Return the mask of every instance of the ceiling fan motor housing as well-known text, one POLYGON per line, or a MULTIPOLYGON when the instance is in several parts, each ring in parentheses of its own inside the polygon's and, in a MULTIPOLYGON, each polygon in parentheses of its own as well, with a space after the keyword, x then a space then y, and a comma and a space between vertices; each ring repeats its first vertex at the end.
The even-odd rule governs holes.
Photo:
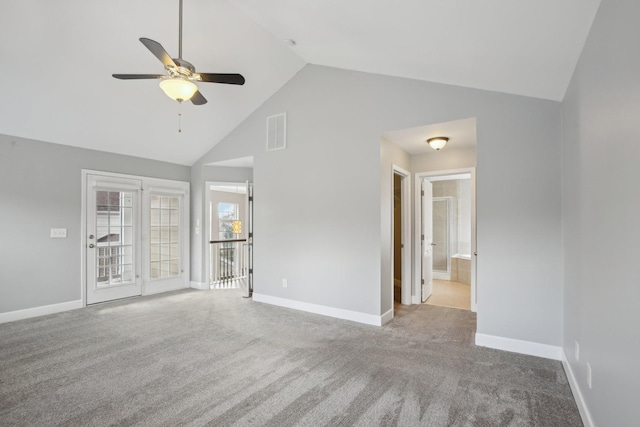
POLYGON ((189 78, 193 76, 195 72, 195 67, 190 63, 180 58, 172 58, 176 66, 168 65, 165 68, 168 74, 172 77, 176 77, 189 78))

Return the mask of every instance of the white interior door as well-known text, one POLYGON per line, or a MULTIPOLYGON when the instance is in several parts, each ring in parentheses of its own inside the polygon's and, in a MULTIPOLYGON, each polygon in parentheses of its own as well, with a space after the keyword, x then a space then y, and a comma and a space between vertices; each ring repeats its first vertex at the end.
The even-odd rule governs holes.
POLYGON ((433 290, 433 248, 434 244, 433 239, 433 195, 432 182, 423 179, 422 184, 422 283, 421 298, 422 302, 426 301, 431 295, 433 290))
POLYGON ((142 181, 133 179, 115 178, 96 175, 87 175, 86 196, 86 258, 86 294, 87 304, 96 303, 140 295, 142 291, 142 281, 140 277, 141 251, 141 218, 140 214, 142 181))

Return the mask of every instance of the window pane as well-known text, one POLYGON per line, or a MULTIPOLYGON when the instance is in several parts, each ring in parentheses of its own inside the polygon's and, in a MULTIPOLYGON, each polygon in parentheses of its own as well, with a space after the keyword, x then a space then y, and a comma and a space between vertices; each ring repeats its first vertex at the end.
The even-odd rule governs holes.
POLYGON ((151 244, 159 243, 160 241, 160 236, 161 236, 159 227, 151 227, 151 233, 150 238, 151 244))
POLYGON ((154 279, 159 278, 160 276, 160 266, 159 262, 152 262, 151 265, 151 278, 154 279))
POLYGON ((105 207, 108 206, 108 192, 106 191, 96 191, 96 207, 97 205, 99 211, 102 210, 106 210, 105 207))
POLYGON ((151 263, 151 279, 157 279, 179 276, 180 254, 179 250, 180 228, 180 197, 166 196, 156 196, 152 195, 152 206, 156 208, 151 209, 151 237, 150 241, 151 263))
POLYGON ((150 257, 152 262, 155 262, 160 261, 160 250, 159 245, 153 245, 152 244, 150 253, 151 251, 150 257))
POLYGON ((158 209, 151 209, 151 225, 154 226, 159 226, 160 224, 160 210, 158 209))
POLYGON ((170 236, 170 242, 179 242, 179 228, 177 227, 171 227, 170 236))
POLYGON ((132 207, 133 205, 133 197, 132 193, 128 192, 125 192, 121 193, 121 201, 120 205, 124 207, 132 207))
POLYGON ((176 260, 170 262, 170 274, 173 275, 177 275, 179 272, 179 268, 178 261, 174 261, 176 260))
POLYGON ((179 244, 177 243, 170 245, 170 258, 172 259, 179 260, 180 256, 179 248, 179 244))
POLYGON ((151 208, 159 208, 160 206, 160 197, 158 196, 152 195, 151 198, 151 208))
POLYGON ((121 209, 121 224, 131 226, 133 223, 133 209, 129 207, 124 207, 122 208, 121 209))
POLYGON ((161 212, 161 225, 170 225, 170 210, 162 209, 161 212))
POLYGON ((132 227, 122 227, 122 233, 121 240, 123 244, 128 245, 132 245, 133 243, 133 232, 132 227))
POLYGON ((179 217, 179 212, 177 209, 174 209, 170 210, 170 225, 174 226, 178 226, 179 225, 180 215, 179 217))

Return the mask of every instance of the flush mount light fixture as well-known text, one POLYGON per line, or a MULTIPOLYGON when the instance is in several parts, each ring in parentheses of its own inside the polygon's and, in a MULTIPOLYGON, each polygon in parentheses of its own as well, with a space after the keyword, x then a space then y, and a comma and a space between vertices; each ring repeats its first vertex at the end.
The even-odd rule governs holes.
POLYGON ((427 142, 433 149, 438 150, 442 149, 447 143, 449 139, 448 137, 435 137, 427 139, 427 142))
POLYGON ((173 78, 162 79, 159 85, 166 95, 170 98, 180 102, 190 100, 198 90, 197 85, 190 81, 179 77, 171 77, 173 78))

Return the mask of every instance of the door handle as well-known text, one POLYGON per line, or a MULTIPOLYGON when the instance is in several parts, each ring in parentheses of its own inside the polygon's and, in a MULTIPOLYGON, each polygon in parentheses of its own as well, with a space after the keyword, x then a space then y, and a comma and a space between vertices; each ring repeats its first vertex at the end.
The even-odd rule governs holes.
POLYGON ((430 243, 431 246, 436 246, 436 243, 430 243))
POLYGON ((95 247, 94 244, 89 244, 89 248, 94 248, 95 247))

